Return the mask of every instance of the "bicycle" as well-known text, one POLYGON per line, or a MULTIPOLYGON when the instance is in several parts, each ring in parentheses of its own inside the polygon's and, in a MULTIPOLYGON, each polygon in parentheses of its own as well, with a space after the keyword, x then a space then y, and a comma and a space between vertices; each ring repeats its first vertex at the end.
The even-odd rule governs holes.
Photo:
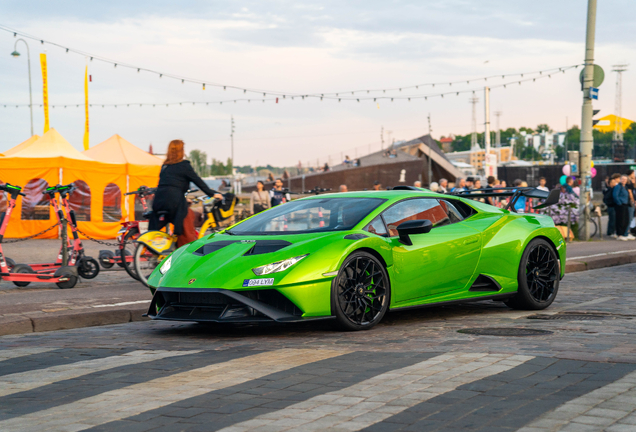
MULTIPOLYGON (((114 253, 109 250, 101 250, 99 254, 99 261, 102 267, 107 268, 112 268, 116 263, 119 267, 123 267, 129 275, 136 280, 140 280, 133 264, 133 258, 136 246, 134 242, 140 235, 140 221, 128 221, 121 223, 121 227, 117 234, 118 250, 114 253)), ((154 195, 156 188, 149 188, 145 186, 141 186, 135 191, 129 192, 125 194, 126 196, 133 195, 137 195, 140 199, 141 204, 143 208, 143 220, 147 220, 148 208, 146 197, 154 195)))

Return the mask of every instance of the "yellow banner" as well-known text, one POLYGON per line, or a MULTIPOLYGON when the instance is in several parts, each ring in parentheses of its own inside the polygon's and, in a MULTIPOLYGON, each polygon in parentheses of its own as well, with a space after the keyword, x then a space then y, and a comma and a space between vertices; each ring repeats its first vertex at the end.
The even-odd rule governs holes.
POLYGON ((88 88, 88 78, 87 67, 86 65, 85 72, 84 88, 85 92, 85 128, 83 140, 84 150, 89 150, 89 111, 88 88))
POLYGON ((49 115, 48 92, 48 78, 47 65, 46 54, 40 53, 40 59, 42 72, 43 84, 43 96, 44 118, 44 134, 49 130, 49 115))

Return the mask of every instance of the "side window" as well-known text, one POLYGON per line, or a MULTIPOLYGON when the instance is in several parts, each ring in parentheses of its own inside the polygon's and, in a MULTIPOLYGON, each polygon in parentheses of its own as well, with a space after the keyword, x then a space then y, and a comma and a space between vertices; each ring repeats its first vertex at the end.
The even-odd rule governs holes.
POLYGON ((439 200, 442 207, 447 214, 452 224, 460 221, 464 219, 462 215, 458 209, 454 206, 452 202, 445 200, 439 200))
POLYGON ((89 185, 85 182, 81 180, 74 180, 74 184, 76 188, 68 199, 70 207, 75 213, 78 221, 91 221, 91 191, 89 185))
POLYGON ((451 223, 446 211, 442 207, 437 199, 426 199, 411 199, 403 201, 386 210, 383 214, 389 233, 391 237, 399 235, 397 229, 401 223, 412 220, 430 220, 433 224, 433 228, 451 223))
POLYGON ((382 217, 378 216, 372 220, 364 229, 365 231, 381 236, 385 236, 387 235, 387 231, 383 221, 382 221, 382 217))

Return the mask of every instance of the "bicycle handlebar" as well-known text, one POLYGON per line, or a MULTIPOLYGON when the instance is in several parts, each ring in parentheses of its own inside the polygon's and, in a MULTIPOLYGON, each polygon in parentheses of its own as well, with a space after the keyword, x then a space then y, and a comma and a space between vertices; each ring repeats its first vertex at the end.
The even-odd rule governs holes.
POLYGON ((7 183, 3 185, 0 185, 0 190, 10 193, 17 193, 17 194, 22 196, 26 196, 25 194, 21 192, 22 188, 21 187, 12 185, 8 183, 7 183))
POLYGON ((149 188, 145 186, 140 186, 138 190, 125 193, 126 197, 128 195, 134 195, 145 196, 154 194, 156 192, 156 188, 149 188))

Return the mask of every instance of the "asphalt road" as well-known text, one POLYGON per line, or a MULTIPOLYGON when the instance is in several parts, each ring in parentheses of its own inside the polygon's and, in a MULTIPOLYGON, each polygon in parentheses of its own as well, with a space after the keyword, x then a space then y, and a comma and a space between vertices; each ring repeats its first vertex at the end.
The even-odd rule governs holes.
POLYGON ((467 306, 445 307, 390 313, 378 327, 368 332, 340 332, 332 330, 328 322, 275 326, 250 326, 230 327, 144 321, 118 325, 0 337, 0 431, 49 431, 272 431, 277 430, 456 431, 633 431, 636 427, 636 300, 633 281, 636 264, 571 274, 563 280, 556 302, 544 312, 514 311, 500 303, 486 302, 467 306), (465 332, 494 327, 501 336, 477 335, 465 332), (535 336, 503 336, 502 331, 516 335, 539 331, 535 336), (528 319, 537 315, 559 319, 528 319))

